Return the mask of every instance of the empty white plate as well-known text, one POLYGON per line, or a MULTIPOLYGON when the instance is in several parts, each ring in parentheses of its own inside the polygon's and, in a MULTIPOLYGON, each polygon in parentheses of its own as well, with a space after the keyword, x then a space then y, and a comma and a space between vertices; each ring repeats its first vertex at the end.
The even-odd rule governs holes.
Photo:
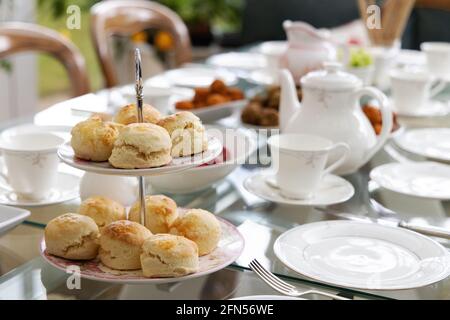
POLYGON ((428 102, 426 106, 419 109, 413 110, 399 110, 392 99, 390 99, 390 103, 393 109, 399 116, 420 118, 427 117, 436 117, 445 116, 450 114, 450 104, 446 103, 440 101, 432 100, 428 102))
POLYGON ((30 215, 29 211, 23 209, 4 206, 0 206, 0 236, 4 234, 8 231, 21 223, 30 215))
POLYGON ((373 290, 395 290, 416 288, 428 285, 444 279, 450 275, 450 255, 445 248, 433 240, 414 232, 397 228, 351 221, 325 221, 307 224, 292 229, 282 234, 276 241, 274 245, 274 252, 281 262, 294 271, 313 279, 330 284, 344 287, 373 290))
POLYGON ((450 162, 450 128, 426 128, 424 129, 417 129, 409 130, 402 134, 394 138, 395 143, 401 148, 409 152, 417 154, 434 160, 450 162))
POLYGON ((192 67, 186 67, 188 68, 183 68, 167 71, 164 75, 170 83, 171 85, 176 86, 188 87, 192 88, 201 87, 208 87, 214 80, 219 79, 223 81, 228 86, 236 84, 238 79, 236 75, 228 71, 221 69, 206 68, 192 67))
POLYGON ((223 53, 212 56, 205 61, 209 64, 217 67, 238 69, 247 70, 261 69, 267 67, 267 60, 264 55, 258 53, 246 52, 231 52, 227 53, 223 53))
POLYGON ((418 197, 441 200, 450 200, 450 166, 433 162, 412 162, 408 163, 391 163, 380 166, 372 170, 370 174, 370 178, 382 187, 392 191, 408 195, 418 197))
POLYGON ((244 182, 244 186, 248 191, 261 198, 275 203, 304 206, 325 206, 344 202, 351 198, 354 194, 354 188, 349 182, 342 178, 334 175, 327 175, 323 178, 315 196, 309 199, 292 199, 284 197, 271 181, 274 181, 274 173, 270 170, 263 170, 247 178, 244 182))

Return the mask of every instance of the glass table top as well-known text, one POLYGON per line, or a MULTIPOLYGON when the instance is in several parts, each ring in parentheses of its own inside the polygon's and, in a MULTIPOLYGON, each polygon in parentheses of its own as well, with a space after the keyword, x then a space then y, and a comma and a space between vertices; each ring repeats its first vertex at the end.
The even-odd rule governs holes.
MULTIPOLYGON (((331 212, 347 212, 357 215, 375 217, 382 217, 384 208, 395 211, 403 220, 417 224, 438 226, 450 229, 450 202, 421 199, 403 195, 379 188, 373 185, 369 188, 369 173, 371 169, 382 164, 406 159, 425 160, 399 150, 392 142, 388 142, 384 148, 370 162, 356 173, 345 177, 354 187, 356 192, 351 200, 331 208, 320 208, 280 205, 264 201, 250 194, 242 186, 243 180, 261 167, 257 165, 245 165, 240 167, 224 180, 211 188, 194 194, 179 196, 170 195, 180 206, 202 208, 215 213, 237 225, 246 240, 246 247, 241 257, 229 267, 217 273, 195 280, 165 286, 121 286, 82 280, 82 290, 68 290, 66 285, 67 275, 46 264, 38 255, 38 244, 43 234, 43 229, 49 220, 63 213, 77 211, 79 199, 56 205, 33 208, 28 208, 32 213, 27 222, 0 239, 0 299, 168 299, 226 299, 245 295, 274 294, 272 290, 268 287, 249 270, 248 264, 252 259, 256 258, 272 271, 290 281, 301 289, 315 288, 357 299, 450 299, 450 278, 429 286, 408 290, 376 291, 352 290, 345 288, 339 288, 308 279, 287 269, 274 255, 273 244, 277 237, 285 231, 295 226, 312 222, 338 219, 331 212)), ((450 116, 436 119, 426 119, 421 122, 410 119, 405 120, 402 125, 412 127, 450 126, 450 116)), ((450 248, 450 240, 436 239, 447 248, 450 248)), ((450 99, 450 89, 440 96, 444 99, 450 99)))

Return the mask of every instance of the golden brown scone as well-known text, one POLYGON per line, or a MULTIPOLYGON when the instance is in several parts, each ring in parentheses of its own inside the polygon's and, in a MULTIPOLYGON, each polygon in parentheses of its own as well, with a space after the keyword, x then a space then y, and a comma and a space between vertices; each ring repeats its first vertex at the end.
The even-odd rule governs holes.
POLYGON ((167 131, 160 126, 148 123, 129 124, 123 129, 117 139, 109 161, 111 165, 117 168, 128 169, 150 168, 163 166, 171 162, 172 158, 170 154, 172 145, 170 137, 167 131))
POLYGON ((146 228, 138 223, 126 220, 121 220, 113 222, 105 227, 101 231, 99 256, 103 264, 113 269, 122 270, 136 270, 141 268, 140 261, 140 255, 142 252, 142 245, 145 240, 153 234, 146 228))
POLYGON ((212 213, 201 209, 191 209, 175 221, 172 225, 170 232, 172 234, 183 236, 193 241, 197 244, 199 251, 199 255, 202 256, 210 253, 217 247, 221 234, 221 230, 220 223, 212 213))
MULTIPOLYGON (((123 125, 127 125, 138 122, 137 112, 137 108, 135 104, 130 104, 121 108, 114 118, 114 121, 123 125)), ((156 124, 161 119, 161 115, 159 111, 152 106, 144 103, 143 108, 143 122, 156 124)))
POLYGON ((71 131, 72 136, 71 141, 71 145, 74 151, 76 157, 86 160, 100 162, 107 161, 111 154, 115 142, 123 126, 112 122, 105 122, 97 115, 77 124, 71 131))
POLYGON ((58 257, 75 260, 87 260, 95 258, 97 255, 99 247, 98 239, 99 235, 99 230, 94 220, 87 216, 71 213, 67 213, 51 220, 47 225, 45 229, 45 240, 47 252, 58 257))
POLYGON ((100 229, 104 227, 114 221, 127 219, 126 215, 126 211, 124 207, 119 203, 115 201, 105 197, 99 196, 94 196, 89 198, 88 198, 82 202, 79 208, 78 213, 92 218, 100 229))
POLYGON ((143 273, 145 277, 176 277, 183 276, 188 274, 195 273, 198 269, 199 262, 197 245, 192 241, 183 237, 167 234, 160 234, 149 237, 142 245, 141 263, 143 273))
POLYGON ((166 117, 160 120, 158 124, 167 130, 172 140, 172 151, 171 153, 173 157, 182 157, 200 153, 208 149, 208 141, 205 129, 199 118, 192 113, 187 111, 182 111, 166 117))
MULTIPOLYGON (((146 226, 151 232, 155 234, 160 233, 168 233, 171 225, 178 217, 177 208, 175 201, 163 195, 155 195, 151 196, 145 196, 146 210, 146 226)), ((132 207, 129 212, 129 220, 139 222, 140 218, 140 203, 136 202, 132 207)))

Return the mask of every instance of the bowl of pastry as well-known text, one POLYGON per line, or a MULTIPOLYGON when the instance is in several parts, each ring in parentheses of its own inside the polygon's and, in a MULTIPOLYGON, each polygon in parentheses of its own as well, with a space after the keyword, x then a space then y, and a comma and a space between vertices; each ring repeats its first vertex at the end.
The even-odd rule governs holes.
POLYGON ((208 137, 200 119, 192 113, 187 111, 180 112, 164 117, 153 107, 149 105, 143 105, 143 123, 138 123, 137 109, 134 103, 123 107, 114 117, 112 121, 106 121, 98 116, 91 117, 77 124, 71 131, 71 141, 61 146, 57 153, 64 163, 82 170, 102 174, 138 176, 159 174, 187 169, 212 160, 222 152, 222 145, 216 137, 208 137))
POLYGON ((122 205, 111 199, 94 196, 83 201, 77 213, 67 213, 53 219, 47 224, 41 246, 41 254, 46 261, 57 268, 65 271, 68 266, 78 266, 83 278, 99 281, 127 284, 150 283, 164 283, 195 278, 217 271, 227 266, 241 255, 244 245, 243 237, 233 225, 209 212, 201 209, 182 209, 171 199, 162 195, 152 195, 145 198, 146 214, 146 226, 139 224, 140 203, 133 204, 128 213, 122 205))
MULTIPOLYGON (((243 109, 240 118, 244 126, 251 128, 256 128, 275 129, 279 127, 279 113, 280 105, 281 87, 276 85, 274 86, 269 86, 262 91, 255 94, 253 96, 243 109)), ((299 100, 302 100, 302 90, 297 86, 297 95, 299 100)))
POLYGON ((181 100, 175 97, 172 103, 176 111, 189 111, 193 113, 205 122, 212 122, 228 116, 232 115, 234 111, 241 109, 247 103, 244 92, 237 87, 231 87, 226 85, 222 80, 217 79, 208 87, 198 87, 194 89, 194 95, 192 99, 188 99, 181 100))
POLYGON ((206 130, 209 136, 213 136, 220 140, 223 146, 223 150, 221 154, 213 160, 205 164, 174 174, 169 173, 162 176, 151 176, 146 179, 151 184, 153 188, 164 193, 179 194, 184 194, 197 192, 208 188, 221 181, 232 172, 240 165, 244 164, 248 158, 255 152, 257 148, 256 137, 252 132, 246 129, 227 129, 215 126, 208 126, 206 130))

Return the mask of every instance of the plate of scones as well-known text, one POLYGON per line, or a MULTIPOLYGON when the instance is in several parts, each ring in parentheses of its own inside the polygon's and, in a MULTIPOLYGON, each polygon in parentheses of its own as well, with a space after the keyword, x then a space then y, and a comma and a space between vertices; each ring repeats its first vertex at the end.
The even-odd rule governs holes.
POLYGON ((200 119, 191 112, 184 111, 163 117, 157 109, 145 103, 143 107, 143 122, 138 124, 137 107, 133 103, 121 108, 111 121, 106 121, 100 116, 95 115, 75 125, 71 131, 71 140, 59 148, 58 155, 63 162, 73 167, 86 171, 102 174, 116 175, 143 176, 155 175, 184 170, 212 160, 222 152, 222 144, 217 138, 208 136, 200 119))
POLYGON ((235 226, 207 211, 200 209, 190 209, 178 208, 176 203, 170 198, 163 195, 150 195, 145 197, 146 215, 146 226, 139 224, 140 203, 135 203, 128 211, 122 205, 111 199, 98 196, 91 197, 83 201, 77 213, 67 213, 53 219, 47 224, 41 246, 41 255, 48 263, 65 272, 69 266, 76 266, 80 268, 82 278, 98 281, 125 284, 156 284, 182 281, 206 275, 224 268, 234 262, 241 254, 244 247, 244 239, 235 226))

